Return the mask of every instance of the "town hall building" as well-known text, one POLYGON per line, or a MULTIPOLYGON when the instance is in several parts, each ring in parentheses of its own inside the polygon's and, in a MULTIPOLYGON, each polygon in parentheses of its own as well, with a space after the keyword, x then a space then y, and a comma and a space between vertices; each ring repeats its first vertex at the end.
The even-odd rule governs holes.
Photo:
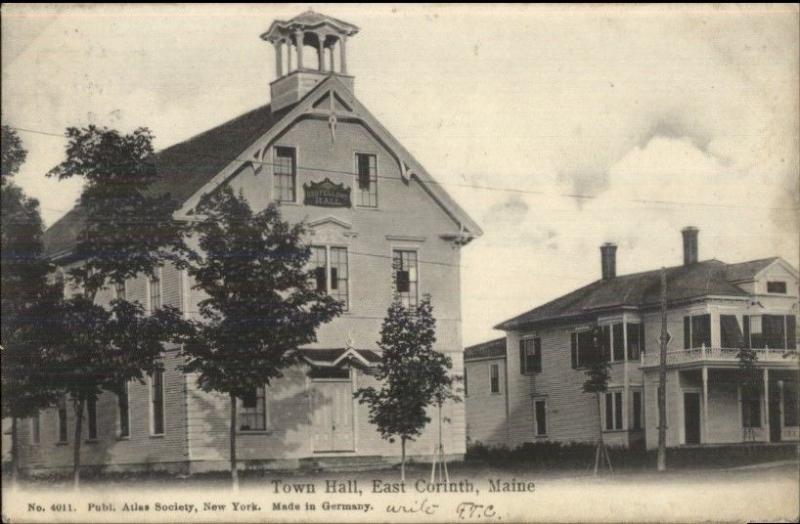
MULTIPOLYGON (((661 331, 661 269, 626 275, 616 275, 616 244, 601 245, 601 279, 497 325, 507 336, 465 349, 467 436, 470 443, 512 447, 536 441, 595 442, 601 434, 610 446, 658 446, 659 342, 661 331), (610 367, 610 380, 599 409, 594 395, 582 392, 588 362, 597 357, 592 333, 600 327, 610 367)), ((669 447, 730 444, 745 442, 797 442, 800 438, 798 418, 798 383, 800 364, 797 351, 798 271, 787 262, 777 257, 728 264, 716 259, 698 261, 698 229, 689 226, 683 230, 684 265, 666 268, 666 328, 669 338, 666 357, 666 442, 669 447), (742 347, 754 349, 760 386, 758 394, 743 394, 737 355, 742 347)))
MULTIPOLYGON (((354 77, 348 72, 347 49, 359 28, 346 22, 309 11, 287 21, 276 20, 260 37, 275 49, 276 79, 269 85, 270 102, 156 154, 160 178, 157 189, 181 203, 175 219, 189 220, 202 196, 226 184, 243 195, 256 212, 277 202, 283 218, 291 222, 305 221, 310 228, 311 264, 316 286, 345 303, 345 313, 319 329, 317 343, 301 349, 301 363, 285 372, 285 376, 243 398, 239 404, 237 445, 240 467, 322 467, 345 459, 366 464, 395 461, 400 456, 400 445, 383 440, 368 419, 368 409, 353 398, 355 389, 376 383, 371 371, 382 356, 377 346, 381 324, 395 293, 411 308, 430 294, 437 322, 436 349, 452 357, 454 375, 463 374, 460 275, 461 248, 482 233, 480 228, 381 123, 354 96, 354 77)), ((130 382, 124 395, 105 393, 87 406, 81 464, 108 469, 159 469, 188 472, 228 468, 229 402, 225 395, 201 392, 193 376, 180 371, 182 360, 176 347, 164 356, 164 370, 141 383, 130 382)), ((31 471, 71 467, 75 419, 68 398, 20 426, 21 468, 31 471)), ((106 302, 118 296, 138 301, 150 312, 166 304, 180 309, 186 318, 198 318, 198 302, 203 298, 185 271, 165 265, 154 279, 141 277, 101 292, 97 299, 106 302)), ((78 207, 61 218, 45 234, 47 256, 64 268, 81 263, 72 256, 83 218, 78 207)), ((442 435, 445 452, 455 458, 465 453, 464 403, 446 403, 442 417, 448 421, 442 435)), ((439 434, 432 423, 420 438, 408 444, 409 456, 431 456, 439 434)))

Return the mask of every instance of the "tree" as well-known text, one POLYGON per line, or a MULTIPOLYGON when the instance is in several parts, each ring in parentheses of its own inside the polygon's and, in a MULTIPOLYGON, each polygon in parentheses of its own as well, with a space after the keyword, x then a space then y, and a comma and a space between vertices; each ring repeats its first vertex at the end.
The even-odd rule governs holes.
POLYGON ((588 364, 586 374, 587 378, 583 385, 583 391, 587 393, 594 393, 596 398, 599 424, 599 435, 595 454, 594 475, 597 475, 600 462, 604 459, 610 471, 613 472, 610 457, 604 442, 601 403, 602 394, 606 392, 608 388, 610 366, 608 362, 608 340, 603 334, 602 328, 598 326, 594 328, 592 335, 593 349, 592 353, 593 357, 588 364))
POLYGON ((160 265, 171 263, 181 269, 192 256, 184 242, 185 228, 172 218, 178 206, 167 193, 160 193, 154 188, 159 179, 153 155, 152 134, 144 127, 127 134, 91 125, 85 128, 67 128, 66 159, 47 174, 62 179, 82 177, 85 183, 75 214, 80 218, 81 229, 72 257, 77 263, 68 271, 68 277, 79 293, 56 311, 62 318, 52 319, 55 332, 61 332, 61 339, 50 338, 50 356, 56 360, 60 371, 56 381, 73 396, 76 408, 74 483, 78 487, 80 475, 80 444, 84 403, 102 390, 119 388, 119 380, 141 377, 141 373, 154 369, 161 350, 181 328, 178 312, 167 309, 146 320, 140 307, 117 300, 105 314, 95 302, 98 291, 113 283, 122 283, 139 275, 153 276, 160 265))
MULTIPOLYGON (((757 352, 751 348, 743 347, 737 353, 738 367, 737 374, 737 378, 741 391, 742 413, 746 413, 748 418, 752 418, 756 412, 760 417, 760 408, 755 412, 753 408, 754 403, 758 406, 761 388, 762 378, 756 365, 758 360, 757 352)), ((745 420, 743 416, 743 441, 754 441, 756 436, 753 427, 752 420, 745 420)))
POLYGON ((18 420, 35 415, 54 400, 55 393, 46 375, 42 349, 37 343, 38 320, 47 309, 47 303, 54 299, 52 287, 48 285, 47 278, 50 266, 43 257, 43 226, 37 201, 28 197, 11 180, 25 160, 27 153, 14 130, 4 125, 2 129, 2 206, 0 210, 2 217, 2 247, 0 251, 0 265, 2 276, 2 312, 0 316, 0 346, 2 350, 2 416, 12 419, 12 483, 16 480, 19 467, 18 420))
POLYGON ((197 382, 201 389, 226 394, 230 400, 230 464, 233 489, 237 489, 236 433, 237 399, 249 396, 258 388, 267 386, 296 360, 296 349, 316 340, 316 329, 342 312, 344 305, 318 290, 310 282, 307 267, 311 252, 302 239, 307 231, 303 223, 292 225, 282 220, 279 210, 273 204, 256 215, 242 196, 236 196, 227 185, 203 198, 196 211, 201 218, 193 227, 201 252, 188 270, 196 283, 194 287, 208 296, 199 303, 200 321, 193 323, 192 333, 184 347, 187 362, 184 371, 198 374, 197 382))
POLYGON ((401 480, 405 482, 406 442, 419 436, 424 428, 431 421, 426 411, 429 406, 437 402, 444 402, 452 385, 453 379, 449 373, 453 363, 448 356, 434 350, 435 336, 435 321, 429 296, 425 296, 416 309, 406 308, 397 296, 389 308, 381 329, 381 338, 378 344, 382 351, 382 359, 377 368, 376 379, 380 381, 380 388, 370 387, 358 389, 355 394, 360 403, 368 405, 370 422, 375 425, 383 438, 392 442, 399 437, 401 444, 401 480))

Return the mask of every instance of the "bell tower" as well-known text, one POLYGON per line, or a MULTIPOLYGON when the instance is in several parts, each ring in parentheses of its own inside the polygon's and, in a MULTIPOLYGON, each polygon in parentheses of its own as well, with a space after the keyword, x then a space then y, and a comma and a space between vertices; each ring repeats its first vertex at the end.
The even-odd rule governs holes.
POLYGON ((272 111, 277 111, 298 101, 329 75, 337 75, 352 91, 354 78, 347 74, 346 44, 348 37, 355 35, 360 28, 346 22, 309 10, 287 21, 277 20, 273 22, 268 30, 261 35, 262 39, 272 44, 275 50, 276 66, 276 80, 270 83, 271 105, 272 111))

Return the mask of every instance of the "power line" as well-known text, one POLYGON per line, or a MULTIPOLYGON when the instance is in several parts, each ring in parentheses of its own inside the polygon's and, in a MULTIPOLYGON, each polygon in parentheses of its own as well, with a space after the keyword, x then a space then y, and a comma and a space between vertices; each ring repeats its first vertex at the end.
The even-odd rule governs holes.
MULTIPOLYGON (((601 198, 601 195, 593 195, 574 193, 551 193, 541 190, 537 190, 452 182, 442 182, 430 179, 424 182, 444 186, 450 186, 477 190, 548 196, 584 200, 593 200, 601 198)), ((751 204, 728 204, 709 202, 694 202, 671 200, 630 198, 623 198, 619 200, 643 204, 707 207, 715 208, 758 209, 782 211, 798 211, 799 207, 787 207, 759 206, 751 204)), ((247 163, 271 167, 282 166, 274 162, 253 159, 229 158, 201 153, 186 153, 184 156, 205 158, 228 162, 238 162, 243 165, 247 163)), ((298 165, 294 167, 297 171, 339 174, 358 177, 358 173, 351 171, 298 165)), ((68 138, 60 134, 12 126, 8 126, 15 130, 62 138, 68 138)), ((374 175, 375 178, 396 181, 400 178, 383 175, 374 175)), ((59 210, 46 208, 53 211, 67 212, 69 210, 59 210)), ((170 154, 176 154, 173 150, 170 154)))

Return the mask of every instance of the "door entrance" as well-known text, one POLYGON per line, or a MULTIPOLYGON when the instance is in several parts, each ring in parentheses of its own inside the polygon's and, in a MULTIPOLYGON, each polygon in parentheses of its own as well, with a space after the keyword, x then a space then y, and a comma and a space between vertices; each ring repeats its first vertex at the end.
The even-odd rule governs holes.
POLYGON ((352 383, 348 381, 312 381, 312 388, 313 430, 314 430, 313 441, 314 452, 337 452, 354 450, 354 428, 352 383))
POLYGON ((700 444, 700 394, 696 392, 684 392, 684 417, 685 439, 686 444, 700 444))
POLYGON ((776 389, 770 392, 769 399, 769 418, 770 438, 770 442, 780 442, 782 439, 781 422, 782 424, 782 408, 780 398, 780 391, 776 389))

